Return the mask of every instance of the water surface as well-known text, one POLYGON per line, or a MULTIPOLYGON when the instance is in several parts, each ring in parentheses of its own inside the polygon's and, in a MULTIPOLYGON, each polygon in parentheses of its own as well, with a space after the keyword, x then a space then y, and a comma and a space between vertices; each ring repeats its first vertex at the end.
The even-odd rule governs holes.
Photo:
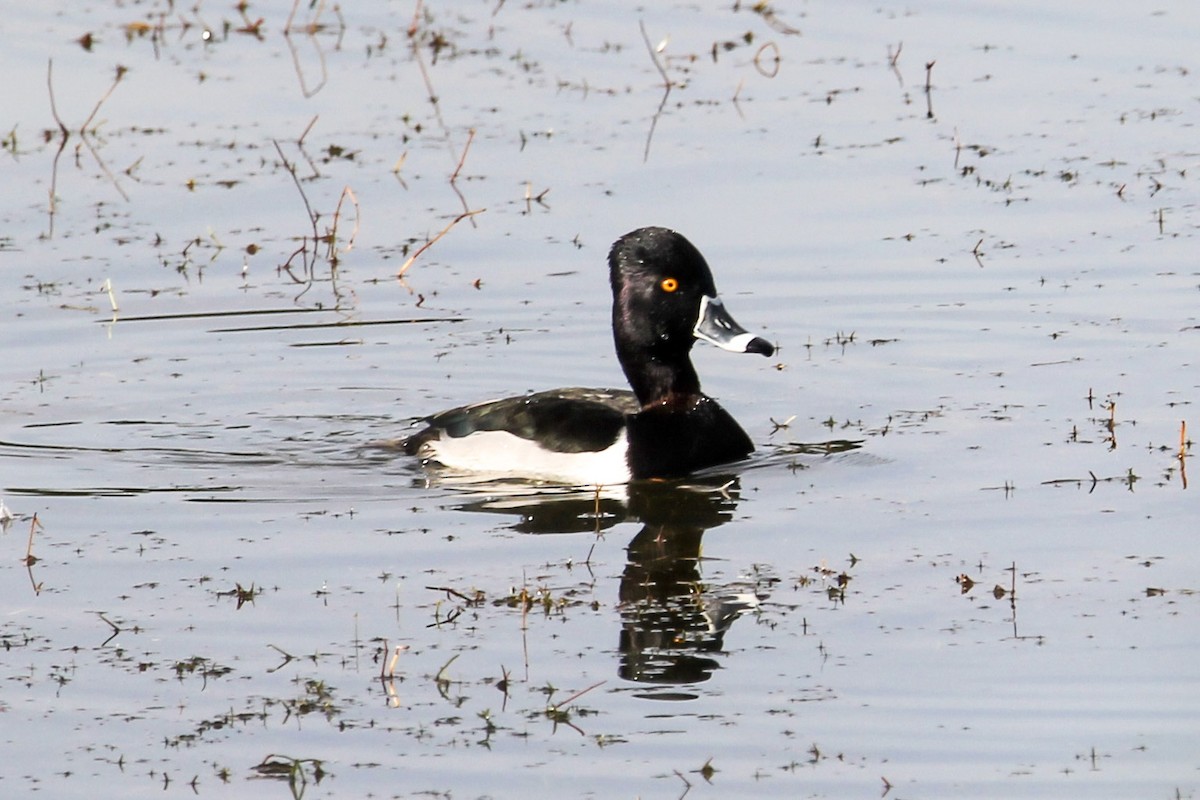
POLYGON ((910 4, 899 10, 844 3, 771 8, 705 3, 659 9, 581 2, 301 8, 285 37, 286 9, 88 3, 9 10, 0 253, 4 270, 0 490, 12 518, 3 535, 0 727, 3 793, 91 798, 99 784, 126 796, 582 796, 1195 797, 1200 763, 1195 512, 1188 480, 1197 387, 1196 12, 1189 4, 910 4), (770 361, 696 349, 704 384, 762 445, 754 460, 706 481, 606 495, 457 486, 367 443, 399 435, 413 417, 462 402, 561 385, 617 386, 603 257, 616 236, 647 223, 675 227, 700 246, 734 315, 781 346, 770 361), (862 446, 827 454, 797 445, 849 440, 862 446), (445 232, 397 278, 409 256, 445 232))

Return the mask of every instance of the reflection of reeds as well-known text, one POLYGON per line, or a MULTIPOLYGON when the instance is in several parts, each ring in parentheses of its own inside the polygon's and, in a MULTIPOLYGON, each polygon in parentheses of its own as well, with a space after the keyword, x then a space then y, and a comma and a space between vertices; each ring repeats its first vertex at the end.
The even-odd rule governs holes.
POLYGON ((106 278, 102 288, 107 294, 114 317, 114 320, 119 312, 119 307, 115 295, 111 280, 106 278))
MULTIPOLYGON (((94 147, 90 137, 95 135, 97 128, 89 128, 102 106, 112 94, 129 69, 125 67, 118 64, 113 82, 96 103, 91 112, 77 130, 82 144, 86 147, 101 170, 111 182, 123 199, 129 200, 128 196, 94 147)), ((47 84, 52 115, 60 133, 59 146, 52 163, 52 173, 49 194, 49 224, 46 238, 52 238, 54 221, 57 208, 57 182, 58 162, 72 133, 63 121, 57 110, 53 84, 53 59, 48 61, 47 74, 47 84)), ((131 166, 127 173, 134 169, 131 166)))
POLYGON ((927 102, 927 119, 934 119, 935 115, 932 106, 932 81, 931 83, 932 69, 937 61, 930 61, 925 63, 926 73, 926 79, 924 89, 927 102))
POLYGON ((287 779, 292 796, 298 798, 303 797, 308 783, 308 770, 312 772, 314 781, 319 784, 325 775, 321 760, 313 758, 296 758, 285 755, 272 753, 268 755, 258 764, 252 768, 259 777, 283 780, 287 779))
MULTIPOLYGON (((567 706, 581 696, 606 683, 606 681, 599 681, 571 695, 564 701, 554 704, 548 703, 544 713, 546 717, 553 722, 553 731, 556 732, 559 724, 562 724, 573 729, 581 735, 586 735, 584 731, 572 722, 567 706)), ((550 697, 556 690, 548 684, 544 690, 550 697)))
POLYGON ((1181 420, 1179 448, 1177 458, 1179 465, 1182 488, 1187 489, 1186 462, 1187 452, 1190 448, 1191 444, 1187 437, 1187 427, 1186 420, 1181 420))
POLYGON ((402 703, 395 685, 396 668, 401 655, 409 649, 409 645, 396 645, 390 659, 386 658, 389 651, 388 641, 384 638, 380 661, 381 669, 379 679, 384 689, 389 708, 399 708, 402 703))
POLYGON ((407 30, 407 35, 411 38, 415 36, 421 26, 419 22, 422 9, 422 0, 417 0, 414 7, 413 17, 407 30))
POLYGON ((301 237, 301 244, 279 268, 285 272, 296 282, 311 286, 314 280, 313 269, 317 261, 323 258, 329 265, 331 272, 335 273, 340 260, 340 252, 352 250, 359 229, 360 213, 356 195, 349 186, 343 188, 333 214, 332 224, 323 235, 318 229, 320 214, 313 209, 293 163, 288 160, 278 142, 273 139, 273 143, 285 169, 292 178, 304 204, 311 228, 311 254, 309 246, 310 240, 307 234, 301 237), (348 198, 355 209, 355 220, 354 227, 344 246, 340 250, 338 244, 338 229, 340 224, 343 205, 348 198), (297 277, 292 270, 292 264, 297 257, 301 258, 304 272, 304 278, 297 277), (320 250, 320 244, 327 246, 323 256, 320 250))
POLYGON ((43 527, 38 519, 36 511, 32 516, 27 546, 27 551, 24 562, 27 566, 31 566, 38 561, 37 557, 33 555, 32 550, 34 538, 36 530, 43 527))
POLYGON ((644 23, 639 20, 639 26, 651 60, 663 80, 663 95, 659 105, 652 118, 645 145, 643 157, 644 162, 648 160, 652 139, 658 122, 665 108, 671 90, 675 85, 668 75, 658 56, 661 51, 665 46, 665 41, 656 48, 651 45, 644 23))
POLYGON ((887 54, 889 67, 896 76, 901 89, 903 88, 903 78, 898 67, 898 63, 904 43, 900 41, 893 52, 890 43, 887 48, 887 54))
POLYGON ((112 631, 110 635, 101 645, 101 647, 105 646, 121 633, 122 629, 117 624, 112 621, 102 612, 95 612, 102 621, 109 626, 112 631))
MULTIPOLYGON (((323 49, 315 36, 331 26, 319 21, 325 9, 324 0, 310 4, 310 8, 315 8, 307 22, 297 25, 293 24, 301 0, 295 0, 290 14, 284 26, 283 35, 292 58, 293 64, 303 95, 307 98, 314 96, 326 85, 328 78, 328 71, 323 49), (320 78, 314 86, 309 86, 300 62, 299 54, 291 38, 292 33, 301 34, 308 38, 317 54, 320 70, 320 78)), ((339 7, 335 5, 332 10, 338 21, 337 38, 334 47, 339 50, 346 26, 339 7)), ((238 32, 250 32, 258 36, 258 24, 251 26, 247 23, 249 29, 238 32)))

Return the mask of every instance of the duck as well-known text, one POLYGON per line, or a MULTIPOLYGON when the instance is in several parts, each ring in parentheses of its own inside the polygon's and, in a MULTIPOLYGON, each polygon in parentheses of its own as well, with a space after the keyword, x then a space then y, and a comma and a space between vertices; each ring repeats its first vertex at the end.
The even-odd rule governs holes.
POLYGON ((420 429, 398 442, 404 453, 454 471, 574 485, 601 486, 656 479, 678 479, 703 469, 743 460, 755 451, 750 437, 724 408, 703 392, 690 356, 695 341, 705 341, 728 351, 773 356, 776 346, 742 328, 731 316, 717 292, 710 267, 698 249, 680 233, 663 227, 642 227, 618 238, 607 254, 612 294, 612 328, 617 357, 631 390, 570 387, 482 402, 446 410, 417 420, 420 429))

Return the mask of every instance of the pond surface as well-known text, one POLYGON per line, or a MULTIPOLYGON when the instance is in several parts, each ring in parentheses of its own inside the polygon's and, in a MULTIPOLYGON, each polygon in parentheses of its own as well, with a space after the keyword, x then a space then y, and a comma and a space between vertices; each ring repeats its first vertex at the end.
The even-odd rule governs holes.
POLYGON ((0 260, 4 276, 0 374, 0 593, 0 794, 92 798, 101 786, 122 797, 1196 797, 1200 787, 1200 586, 1192 464, 1200 351, 1198 9, 1189 3, 972 3, 637 4, 496 1, 298 8, 148 2, 23 4, 6 11, 0 260), (706 386, 761 445, 751 461, 693 482, 595 492, 459 482, 369 445, 402 434, 414 418, 459 403, 563 385, 621 386, 611 341, 605 252, 616 236, 650 223, 678 228, 706 254, 733 315, 780 346, 775 358, 740 358, 700 344, 694 354, 706 386))

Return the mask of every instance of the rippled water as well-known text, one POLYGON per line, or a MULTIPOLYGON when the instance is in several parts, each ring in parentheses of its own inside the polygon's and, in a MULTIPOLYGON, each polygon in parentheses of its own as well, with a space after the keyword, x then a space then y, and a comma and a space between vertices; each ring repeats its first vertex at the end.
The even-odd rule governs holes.
POLYGON ((1195 502, 1188 481, 1197 387, 1196 11, 1188 4, 976 4, 637 7, 607 2, 301 8, 286 37, 287 9, 149 4, 30 4, 6 12, 0 262, 9 278, 0 325, 0 490, 9 519, 0 542, 0 734, 4 796, 166 796, 445 797, 581 796, 1194 797, 1198 786, 1195 502), (762 445, 750 463, 685 484, 595 493, 458 483, 373 447, 422 414, 461 402, 561 385, 621 385, 611 345, 604 253, 615 236, 647 223, 677 227, 706 253, 731 312, 782 347, 770 361, 697 348, 704 384, 762 445))

